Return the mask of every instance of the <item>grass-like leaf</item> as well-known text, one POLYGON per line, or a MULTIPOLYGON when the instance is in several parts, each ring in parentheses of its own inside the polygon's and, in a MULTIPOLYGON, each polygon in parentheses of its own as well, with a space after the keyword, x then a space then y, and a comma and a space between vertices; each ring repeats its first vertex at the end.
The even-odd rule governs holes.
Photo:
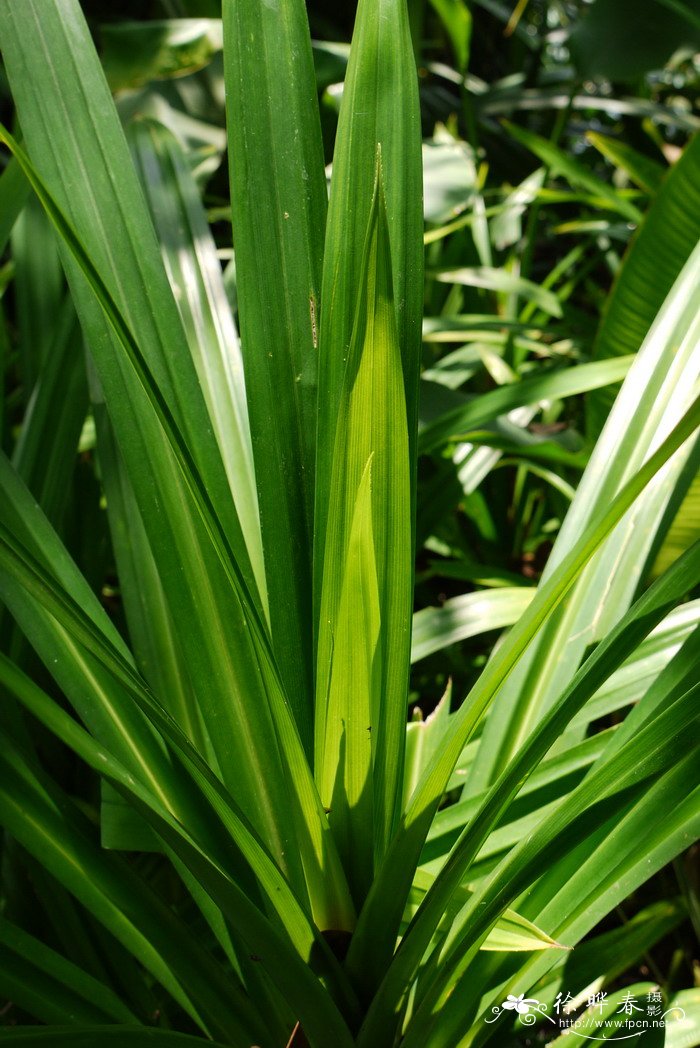
POLYGON ((232 210, 237 268, 237 286, 253 445, 258 484, 273 646, 282 669, 304 746, 310 755, 313 735, 313 643, 311 617, 316 394, 323 243, 327 201, 320 126, 307 15, 303 0, 286 0, 274 5, 226 0, 223 5, 232 210))
MULTIPOLYGON (((616 282, 594 345, 594 354, 598 359, 638 351, 657 312, 700 237, 700 200, 698 196, 698 173, 700 169, 700 135, 696 135, 689 143, 679 160, 667 173, 637 235, 629 249, 628 256, 616 282)), ((588 427, 595 436, 600 432, 612 404, 614 390, 599 392, 587 402, 588 427)))
MULTIPOLYGON (((241 619, 239 656, 245 656, 248 664, 234 663, 220 633, 207 634, 208 643, 223 657, 230 673, 248 674, 248 683, 230 697, 241 700, 251 686, 262 690, 259 725, 269 734, 270 743, 257 750, 251 745, 250 724, 245 717, 246 737, 242 739, 237 730, 222 740, 212 733, 214 746, 241 746, 241 758, 250 770, 248 801, 242 803, 272 830, 268 840, 282 865, 298 878, 301 896, 306 895, 306 885, 301 880, 303 863, 308 875, 316 883, 311 895, 323 926, 341 927, 349 921, 347 889, 327 834, 327 827, 301 746, 269 648, 268 637, 240 573, 224 531, 180 433, 124 319, 78 239, 19 146, 4 132, 53 220, 90 283, 135 374, 136 380, 148 396, 147 417, 153 412, 158 434, 166 437, 167 461, 175 470, 175 488, 166 489, 171 499, 176 491, 194 498, 196 522, 212 544, 210 566, 216 575, 223 570, 218 596, 229 606, 229 613, 241 619), (301 858, 297 849, 283 845, 296 828, 284 817, 285 771, 277 756, 279 743, 288 751, 294 771, 288 781, 300 800, 301 858), (268 791, 280 788, 278 803, 262 803, 261 786, 268 791), (276 727, 272 724, 268 700, 275 705, 278 716, 276 727), (265 771, 259 766, 261 757, 267 764, 265 771), (328 877, 328 863, 335 871, 328 877)), ((234 790, 239 797, 244 789, 237 765, 234 790)), ((224 777, 227 764, 234 771, 229 758, 222 760, 220 749, 216 751, 224 777)), ((191 528, 183 528, 179 535, 189 543, 193 539, 191 528)), ((157 479, 162 486, 166 479, 162 471, 157 479)))
MULTIPOLYGON (((405 0, 361 0, 358 10, 336 141, 323 265, 319 354, 317 464, 314 560, 315 570, 314 589, 317 614, 320 605, 328 509, 330 504, 336 423, 356 316, 355 303, 359 287, 376 174, 377 148, 381 150, 382 180, 385 194, 394 306, 404 379, 411 478, 414 474, 420 350, 420 323, 423 273, 420 129, 416 71, 405 0)), ((388 809, 382 833, 386 840, 398 812, 388 809)))
MULTIPOLYGON (((696 885, 679 853, 700 834, 697 780, 700 545, 665 541, 700 462, 699 246, 684 189, 697 163, 697 141, 677 149, 694 118, 675 101, 689 85, 687 61, 648 81, 649 99, 576 84, 553 42, 564 16, 550 4, 545 26, 525 1, 511 15, 484 4, 513 40, 499 50, 499 83, 479 80, 469 63, 471 17, 463 1, 359 0, 351 46, 310 39, 309 25, 342 39, 336 12, 325 21, 298 0, 178 0, 164 18, 99 27, 100 7, 77 0, 8 0, 0 6, 0 43, 18 140, 0 126, 12 158, 0 181, 0 369, 4 390, 0 437, 0 824, 3 828, 0 939, 0 991, 14 1002, 3 1037, 10 1044, 226 1044, 234 1048, 478 1048, 504 1031, 486 1020, 508 993, 552 1006, 567 988, 582 1005, 592 986, 608 988, 671 932, 685 940, 684 911, 697 923, 696 885), (597 925, 674 859, 680 878, 622 927, 597 925), (614 139, 580 131, 592 112, 614 139), (623 383, 595 446, 597 415, 623 383), (228 145, 230 207, 220 163, 228 145), (528 73, 512 73, 526 46, 528 73), (421 151, 429 204, 421 202, 421 151)), ((494 21, 475 14, 478 75, 488 76, 494 21)))
MULTIPOLYGON (((372 880, 373 853, 381 855, 399 803, 402 777, 411 614, 410 483, 405 399, 392 287, 390 245, 383 196, 381 169, 378 165, 352 337, 337 416, 319 624, 316 719, 317 778, 332 826, 357 818, 362 824, 366 853, 363 873, 354 885, 357 901, 361 903, 372 880), (336 778, 349 775, 356 783, 352 798, 336 790, 336 778), (364 772, 352 767, 355 759, 366 766, 364 772), (357 622, 356 607, 364 609, 357 622)), ((343 851, 348 860, 353 851, 349 837, 343 851)))
POLYGON ((461 752, 499 688, 551 612, 560 602, 592 555, 650 481, 694 432, 700 422, 700 401, 699 397, 664 442, 620 492, 606 511, 590 524, 575 546, 538 592, 526 615, 521 618, 495 654, 465 703, 458 711, 452 731, 429 764, 407 807, 403 825, 389 851, 382 870, 375 881, 358 923, 358 931, 352 944, 349 960, 356 978, 363 981, 378 977, 386 963, 410 884, 407 874, 416 864, 431 821, 461 752))

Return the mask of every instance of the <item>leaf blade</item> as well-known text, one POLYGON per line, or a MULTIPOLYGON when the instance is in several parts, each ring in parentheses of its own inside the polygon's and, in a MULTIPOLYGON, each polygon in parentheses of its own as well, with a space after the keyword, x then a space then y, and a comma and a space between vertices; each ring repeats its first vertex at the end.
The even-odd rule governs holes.
MULTIPOLYGON (((378 167, 361 276, 355 323, 337 415, 323 572, 318 645, 316 745, 318 774, 329 792, 322 799, 332 808, 342 718, 332 715, 327 697, 337 681, 342 690, 354 692, 353 676, 347 664, 344 679, 334 668, 348 658, 358 642, 367 646, 366 681, 371 693, 365 711, 370 717, 360 730, 371 753, 375 818, 375 851, 383 853, 399 806, 403 767, 411 605, 410 480, 408 466, 408 436, 402 370, 392 292, 391 254, 382 191, 381 171, 378 167), (353 514, 362 512, 359 492, 370 512, 360 544, 367 559, 363 592, 376 606, 363 623, 364 637, 346 635, 342 645, 338 634, 341 612, 352 613, 343 600, 343 565, 352 563, 360 550, 353 551, 353 514)), ((371 882, 371 865, 357 889, 360 899, 371 882)))
POLYGON ((302 0, 283 0, 278 4, 237 3, 225 0, 223 7, 231 197, 242 342, 258 488, 273 643, 307 754, 312 750, 313 671, 311 622, 311 561, 312 553, 318 309, 327 200, 319 115, 307 17, 302 0))
POLYGON ((415 485, 417 404, 421 345, 420 325, 423 282, 421 138, 416 69, 405 0, 362 0, 358 8, 336 139, 324 257, 320 328, 316 505, 314 551, 315 577, 315 608, 318 616, 336 419, 355 316, 355 305, 376 175, 377 146, 381 151, 398 333, 404 377, 412 491, 415 485))

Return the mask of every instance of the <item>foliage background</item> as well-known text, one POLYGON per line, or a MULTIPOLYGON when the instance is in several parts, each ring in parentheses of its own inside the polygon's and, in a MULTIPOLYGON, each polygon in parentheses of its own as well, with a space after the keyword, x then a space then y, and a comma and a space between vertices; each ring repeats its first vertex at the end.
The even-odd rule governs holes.
MULTIPOLYGON (((682 153, 698 194, 698 106, 700 18, 694 4, 597 0, 596 4, 529 1, 512 9, 496 0, 436 0, 409 4, 418 66, 426 184, 426 266, 421 427, 466 404, 465 395, 482 394, 612 356, 600 328, 624 257, 645 214, 661 199, 682 153)), ((416 722, 434 712, 450 681, 454 710, 477 679, 503 627, 515 621, 538 582, 612 399, 610 388, 559 395, 556 384, 539 398, 536 412, 514 398, 508 416, 429 446, 425 435, 419 462, 415 610, 411 705, 416 722), (504 593, 484 606, 475 597, 504 593)), ((109 5, 90 0, 84 7, 123 117, 153 115, 178 135, 203 196, 234 310, 237 303, 225 147, 221 46, 205 27, 178 50, 160 19, 220 17, 215 0, 109 5), (152 20, 160 20, 154 36, 143 32, 152 20)), ((5 405, 2 433, 4 451, 16 455, 20 426, 54 334, 55 308, 64 286, 55 245, 36 208, 29 208, 12 235, 2 274, 5 405)), ((660 982, 669 994, 698 985, 697 931, 699 918, 697 853, 692 850, 659 873, 591 931, 590 936, 613 935, 640 914, 666 906, 668 921, 609 983, 612 990, 646 978, 660 982)), ((56 520, 67 547, 123 635, 128 632, 94 443, 96 417, 82 424, 68 485, 56 504, 56 520)), ((331 163, 354 7, 309 3, 326 163, 331 163)), ((4 851, 4 912, 31 932, 57 946, 57 934, 46 927, 51 890, 31 863, 34 889, 26 892, 22 871, 26 860, 8 837, 4 851)), ((693 459, 669 512, 671 531, 636 567, 642 588, 700 535, 700 507, 693 459)), ((51 773, 92 818, 100 802, 93 775, 38 730, 38 747, 51 773)), ((134 867, 176 908, 188 906, 170 866, 145 852, 133 856, 134 867)), ((700 234, 700 211, 689 202, 682 215, 683 237, 691 247, 700 234)), ((24 649, 25 668, 49 693, 57 691, 40 660, 24 649)), ((658 308, 675 279, 658 246, 658 308)), ((3 642, 6 651, 26 647, 5 616, 3 642)), ((27 1021, 28 1013, 10 1001, 3 1015, 6 1025, 27 1021)), ((622 718, 619 708, 593 723, 593 730, 611 730, 622 718)), ((88 400, 85 375, 75 377, 75 396, 88 400)), ((4 122, 12 123, 12 101, 4 85, 4 122)), ((51 471, 43 461, 35 484, 51 484, 51 471)), ((620 352, 633 353, 644 332, 620 352)))

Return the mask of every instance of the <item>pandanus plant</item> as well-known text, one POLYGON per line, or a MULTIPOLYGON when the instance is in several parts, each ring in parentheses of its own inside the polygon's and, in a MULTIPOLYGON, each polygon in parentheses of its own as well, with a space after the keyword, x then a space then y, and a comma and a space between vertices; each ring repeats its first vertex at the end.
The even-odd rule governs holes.
MULTIPOLYGON (((681 900, 647 907, 629 925, 576 946, 612 908, 698 837, 698 602, 681 603, 700 581, 700 549, 692 547, 648 587, 646 565, 666 530, 696 458, 700 249, 689 244, 682 215, 665 224, 667 297, 654 319, 646 289, 658 234, 650 218, 631 250, 602 326, 597 360, 474 398, 419 426, 423 244, 421 144, 417 77, 404 0, 361 0, 348 64, 328 196, 309 29, 303 0, 223 0, 223 34, 237 314, 232 311, 198 187, 177 136, 149 118, 122 125, 77 0, 6 0, 0 7, 0 44, 17 112, 17 134, 1 133, 13 156, 1 178, 0 232, 17 250, 42 251, 30 302, 44 303, 41 341, 23 361, 32 389, 12 458, 0 458, 0 590, 4 604, 0 799, 7 906, 0 922, 0 986, 36 1023, 3 1029, 5 1043, 262 1046, 453 1048, 503 1038, 503 1027, 485 1022, 502 999, 516 1016, 524 995, 550 1004, 565 985, 579 996, 615 977, 683 917, 681 900), (539 585, 484 605, 491 625, 509 625, 467 696, 408 726, 417 458, 521 405, 609 385, 626 373, 539 585), (88 565, 78 566, 64 543, 76 447, 81 433, 102 485, 127 633, 119 631, 88 565), (629 347, 615 335, 628 315, 640 322, 639 340, 629 347), (589 730, 603 716, 633 707, 614 728, 589 730)), ((699 150, 692 144, 679 166, 696 170, 699 150)))

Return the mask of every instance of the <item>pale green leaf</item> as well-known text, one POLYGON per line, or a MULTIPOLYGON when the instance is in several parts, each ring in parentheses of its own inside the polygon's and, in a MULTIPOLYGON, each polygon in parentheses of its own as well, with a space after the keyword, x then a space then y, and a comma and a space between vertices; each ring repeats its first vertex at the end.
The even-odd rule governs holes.
MULTIPOLYGON (((347 665, 348 654, 340 643, 348 644, 339 631, 344 580, 350 549, 354 515, 365 476, 363 498, 371 501, 371 528, 358 529, 355 540, 372 546, 365 554, 364 600, 367 613, 362 641, 359 629, 353 642, 367 647, 369 662, 366 677, 372 692, 353 701, 366 704, 365 744, 372 753, 373 803, 376 814, 374 849, 383 852, 399 808, 402 777, 411 614, 410 484, 405 400, 392 288, 390 251, 380 172, 378 168, 352 337, 337 416, 324 557, 318 649, 316 721, 316 772, 325 806, 338 812, 338 804, 346 803, 332 785, 336 777, 342 716, 331 720, 330 705, 338 702, 337 687, 354 692, 357 683, 347 668, 344 675, 334 673, 337 658, 347 665), (376 598, 371 595, 376 586, 377 611, 369 611, 376 598)), ((371 875, 354 888, 360 900, 371 883, 371 875)))

